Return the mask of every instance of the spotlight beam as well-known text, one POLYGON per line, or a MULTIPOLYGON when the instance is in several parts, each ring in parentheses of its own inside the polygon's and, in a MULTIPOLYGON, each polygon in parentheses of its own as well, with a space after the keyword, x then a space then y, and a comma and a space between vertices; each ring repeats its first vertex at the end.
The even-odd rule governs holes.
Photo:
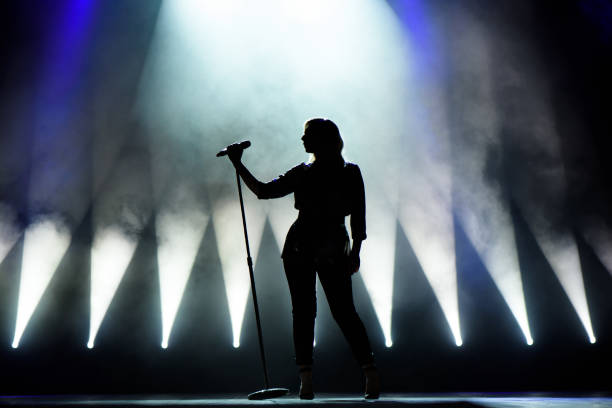
POLYGON ((162 318, 162 348, 167 348, 171 332, 184 291, 192 270, 196 255, 205 231, 208 220, 208 216, 195 209, 190 211, 185 210, 180 213, 163 212, 156 218, 156 228, 158 236, 158 264, 161 296, 162 318))
MULTIPOLYGON (((212 218, 214 223, 217 242, 223 273, 231 321, 233 338, 232 344, 235 348, 239 348, 243 320, 250 287, 247 268, 244 256, 245 244, 240 238, 242 223, 240 216, 240 208, 237 200, 226 198, 217 201, 213 206, 212 218)), ((255 265, 265 222, 265 217, 253 194, 247 193, 245 197, 245 212, 248 225, 251 251, 253 261, 255 265)))
POLYGON ((502 177, 500 162, 496 158, 501 156, 500 124, 493 93, 489 37, 479 22, 464 13, 457 12, 452 15, 453 24, 464 28, 451 36, 449 48, 453 68, 452 75, 456 80, 448 98, 450 128, 453 134, 453 176, 458 180, 453 185, 453 199, 457 215, 467 236, 480 256, 492 279, 522 331, 528 345, 532 345, 533 341, 529 325, 520 271, 514 231, 507 201, 500 181, 502 177), (476 76, 480 81, 472 81, 476 76))
POLYGON ((18 308, 14 338, 12 344, 13 348, 17 348, 29 321, 58 266, 70 243, 71 235, 68 229, 63 225, 61 221, 47 218, 29 226, 25 232, 21 274, 19 291, 18 308))
POLYGON ((588 338, 591 343, 596 343, 596 338, 593 329, 590 317, 577 246, 573 238, 569 232, 566 232, 554 239, 536 233, 536 237, 539 243, 541 248, 576 312, 587 334, 588 338))
POLYGON ((368 203, 368 218, 377 221, 368 223, 368 239, 364 241, 361 257, 361 268, 360 275, 367 290, 385 339, 385 345, 390 348, 393 344, 392 337, 392 316, 393 294, 396 226, 397 222, 395 211, 390 203, 380 198, 382 194, 371 194, 368 203))
POLYGON ((89 338, 87 348, 93 348, 98 331, 108 308, 131 260, 137 245, 136 239, 117 227, 104 227, 95 232, 94 240, 91 252, 91 274, 90 325, 89 338))

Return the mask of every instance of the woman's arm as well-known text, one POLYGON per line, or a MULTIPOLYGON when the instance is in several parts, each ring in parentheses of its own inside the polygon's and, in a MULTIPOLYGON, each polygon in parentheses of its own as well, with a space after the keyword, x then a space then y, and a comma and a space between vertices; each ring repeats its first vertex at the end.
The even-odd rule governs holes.
POLYGON ((249 189, 259 198, 262 193, 264 183, 260 182, 244 165, 241 161, 242 149, 238 150, 232 151, 232 149, 228 149, 228 156, 236 169, 238 173, 249 189))
POLYGON ((358 239, 353 239, 353 243, 349 257, 349 269, 352 275, 353 274, 358 272, 360 267, 360 256, 359 256, 361 248, 362 240, 358 239))
POLYGON ((358 272, 360 265, 360 253, 362 241, 366 239, 366 227, 365 214, 366 210, 365 199, 365 190, 362 176, 359 167, 356 165, 352 164, 353 176, 352 185, 353 193, 351 207, 351 220, 350 218, 353 243, 350 255, 350 269, 352 274, 358 272))
POLYGON ((258 180, 244 165, 241 160, 243 149, 233 149, 230 145, 228 148, 228 156, 236 169, 239 175, 244 181, 248 188, 260 199, 266 199, 283 197, 293 192, 296 178, 302 167, 298 166, 268 183, 264 183, 258 180))

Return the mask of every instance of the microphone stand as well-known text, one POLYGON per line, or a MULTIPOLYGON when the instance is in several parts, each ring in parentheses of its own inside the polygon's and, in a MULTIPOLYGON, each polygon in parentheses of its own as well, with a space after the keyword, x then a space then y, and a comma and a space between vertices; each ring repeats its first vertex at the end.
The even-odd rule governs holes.
POLYGON ((249 270, 251 289, 257 328, 260 354, 263 366, 265 385, 265 389, 254 392, 248 395, 248 400, 261 400, 283 396, 288 394, 289 390, 284 388, 269 388, 269 383, 267 367, 265 356, 262 332, 255 283, 252 258, 251 257, 247 229, 245 212, 241 186, 240 174, 236 168, 236 177, 238 189, 246 247, 247 257, 247 262, 249 270))

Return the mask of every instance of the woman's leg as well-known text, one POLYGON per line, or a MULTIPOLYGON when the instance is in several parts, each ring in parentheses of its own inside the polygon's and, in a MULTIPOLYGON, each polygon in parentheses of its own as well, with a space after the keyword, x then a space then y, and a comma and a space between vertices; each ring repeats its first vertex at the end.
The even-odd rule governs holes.
POLYGON ((283 258, 283 261, 290 292, 292 305, 293 327, 294 344, 296 357, 296 363, 300 366, 308 366, 312 365, 312 361, 314 336, 314 328, 316 313, 316 275, 313 262, 303 258, 294 256, 283 258))
POLYGON ((312 380, 312 371, 314 332, 314 328, 316 313, 316 275, 313 263, 301 258, 291 257, 285 257, 283 260, 292 302, 293 332, 296 361, 299 368, 300 386, 299 395, 300 399, 314 399, 312 380))
POLYGON ((352 282, 350 274, 343 268, 330 263, 319 266, 318 272, 320 280, 326 295, 333 316, 351 347, 353 354, 362 367, 366 380, 365 399, 378 399, 380 394, 380 384, 377 370, 366 331, 364 326, 355 309, 352 293, 352 282))
POLYGON ((333 263, 329 262, 325 262, 318 266, 318 270, 319 278, 329 304, 332 315, 342 331, 350 346, 355 357, 362 366, 372 365, 374 360, 368 337, 364 326, 360 318, 355 309, 353 300, 351 276, 344 269, 333 263))

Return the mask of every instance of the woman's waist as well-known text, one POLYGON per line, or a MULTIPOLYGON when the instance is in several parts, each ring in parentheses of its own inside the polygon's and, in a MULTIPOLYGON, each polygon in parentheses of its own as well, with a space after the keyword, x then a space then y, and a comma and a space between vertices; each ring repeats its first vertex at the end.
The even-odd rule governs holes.
POLYGON ((345 216, 340 214, 318 213, 313 213, 302 211, 301 210, 295 223, 301 227, 307 228, 311 227, 315 228, 334 229, 345 229, 345 216))

